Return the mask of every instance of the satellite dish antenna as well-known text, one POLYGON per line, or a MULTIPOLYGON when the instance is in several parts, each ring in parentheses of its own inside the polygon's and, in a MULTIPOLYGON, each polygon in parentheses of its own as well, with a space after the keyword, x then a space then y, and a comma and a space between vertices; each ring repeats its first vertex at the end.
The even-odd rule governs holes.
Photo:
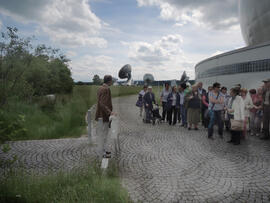
POLYGON ((148 73, 144 75, 143 79, 145 83, 147 86, 150 85, 150 82, 151 84, 154 80, 154 78, 152 74, 148 73))
POLYGON ((180 84, 184 84, 188 82, 189 78, 186 74, 185 70, 182 75, 180 80, 180 84))
POLYGON ((127 64, 123 66, 119 71, 118 75, 120 79, 123 79, 127 78, 126 85, 131 85, 131 65, 127 64))

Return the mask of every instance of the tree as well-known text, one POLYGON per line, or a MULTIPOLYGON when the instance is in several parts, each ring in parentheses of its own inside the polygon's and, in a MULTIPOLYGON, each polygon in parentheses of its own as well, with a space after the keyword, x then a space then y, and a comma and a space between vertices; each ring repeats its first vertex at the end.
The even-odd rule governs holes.
POLYGON ((69 93, 72 91, 74 82, 71 76, 71 72, 68 66, 69 59, 67 59, 65 55, 61 54, 59 49, 54 49, 50 47, 46 47, 45 45, 39 45, 34 49, 31 43, 31 38, 23 38, 19 37, 17 28, 7 27, 7 31, 1 33, 0 40, 0 107, 6 104, 10 97, 17 97, 20 99, 29 99, 34 95, 40 96, 48 94, 63 93, 69 93))
POLYGON ((93 80, 93 84, 95 85, 99 85, 103 82, 102 81, 99 76, 100 75, 94 75, 93 80))
POLYGON ((1 32, 0 53, 0 84, 1 82, 0 91, 0 106, 4 105, 7 101, 7 98, 13 95, 26 95, 31 94, 32 90, 30 86, 25 82, 24 78, 24 74, 31 62, 33 58, 29 51, 31 49, 30 38, 24 39, 19 37, 17 33, 18 32, 17 28, 7 27, 6 33, 1 32))

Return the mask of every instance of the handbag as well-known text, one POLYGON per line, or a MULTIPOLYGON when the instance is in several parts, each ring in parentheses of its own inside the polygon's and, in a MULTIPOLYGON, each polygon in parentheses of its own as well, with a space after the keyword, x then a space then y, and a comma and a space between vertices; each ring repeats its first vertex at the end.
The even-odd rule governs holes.
POLYGON ((137 101, 136 104, 137 107, 142 107, 143 105, 143 100, 142 102, 143 98, 143 97, 140 93, 137 101))
POLYGON ((139 98, 136 103, 137 108, 138 107, 142 107, 143 105, 143 103, 139 98))
MULTIPOLYGON (((208 109, 205 111, 204 116, 205 119, 210 119, 211 117, 212 114, 213 116, 213 109, 215 105, 215 102, 209 111, 209 109, 208 109)), ((220 92, 218 92, 218 94, 216 98, 217 99, 218 99, 220 92)))
POLYGON ((236 120, 232 119, 230 120, 231 124, 231 130, 236 131, 243 131, 244 124, 243 120, 236 120))

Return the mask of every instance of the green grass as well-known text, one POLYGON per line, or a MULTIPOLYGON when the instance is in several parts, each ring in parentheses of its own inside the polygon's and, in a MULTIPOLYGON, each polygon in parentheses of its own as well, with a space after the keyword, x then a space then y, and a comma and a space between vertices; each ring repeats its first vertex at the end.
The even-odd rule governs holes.
POLYGON ((105 203, 109 202, 112 203, 131 202, 128 195, 127 191, 123 189, 117 176, 117 172, 112 165, 105 176, 100 169, 96 167, 90 167, 86 169, 82 169, 68 173, 60 173, 53 175, 40 176, 28 175, 22 172, 18 174, 11 174, 5 178, 1 177, 0 190, 0 202, 37 202, 41 203, 52 202, 61 202, 65 203, 74 202, 86 202, 105 203))
MULTIPOLYGON (((0 177, 0 202, 80 202, 113 202, 130 202, 127 191, 122 188, 119 180, 117 167, 112 161, 105 176, 98 167, 93 166, 86 169, 82 169, 67 173, 60 173, 42 176, 32 175, 28 175, 24 172, 11 173, 5 176, 0 177)), ((96 101, 97 86, 76 86, 72 95, 57 95, 57 100, 55 104, 46 103, 43 99, 37 98, 31 103, 27 103, 15 100, 10 101, 8 105, 0 112, 1 118, 4 118, 4 123, 8 122, 13 123, 12 127, 27 129, 26 134, 20 134, 18 130, 12 128, 14 132, 9 138, 12 140, 22 140, 45 139, 72 137, 79 137, 85 130, 85 113, 96 101), (23 115, 25 122, 14 122, 19 115, 23 115)), ((111 87, 112 97, 131 95, 138 93, 141 87, 111 87)), ((1 127, 3 125, 3 120, 0 120, 1 127)))
MULTIPOLYGON (((72 95, 57 95, 57 100, 55 106, 45 102, 39 98, 30 104, 23 102, 14 100, 9 102, 9 105, 5 107, 4 114, 10 122, 18 117, 18 115, 24 115, 25 119, 23 126, 27 131, 24 135, 13 136, 11 140, 22 140, 45 139, 53 139, 71 137, 80 137, 84 133, 86 133, 85 115, 87 111, 92 105, 96 103, 96 96, 99 86, 75 86, 72 95)), ((136 94, 140 91, 141 87, 113 86, 111 88, 112 97, 124 96, 129 95, 136 94)))

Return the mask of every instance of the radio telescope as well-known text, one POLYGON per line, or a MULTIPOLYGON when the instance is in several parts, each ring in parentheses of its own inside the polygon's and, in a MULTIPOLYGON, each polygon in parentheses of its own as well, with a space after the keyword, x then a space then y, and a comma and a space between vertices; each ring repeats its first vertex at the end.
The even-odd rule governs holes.
POLYGON ((145 83, 147 86, 151 84, 154 80, 154 78, 152 74, 148 73, 144 75, 143 79, 145 83))
POLYGON ((127 85, 131 85, 132 81, 131 76, 131 66, 128 64, 127 64, 123 66, 119 71, 118 75, 120 79, 124 79, 127 78, 127 81, 124 83, 127 85))

